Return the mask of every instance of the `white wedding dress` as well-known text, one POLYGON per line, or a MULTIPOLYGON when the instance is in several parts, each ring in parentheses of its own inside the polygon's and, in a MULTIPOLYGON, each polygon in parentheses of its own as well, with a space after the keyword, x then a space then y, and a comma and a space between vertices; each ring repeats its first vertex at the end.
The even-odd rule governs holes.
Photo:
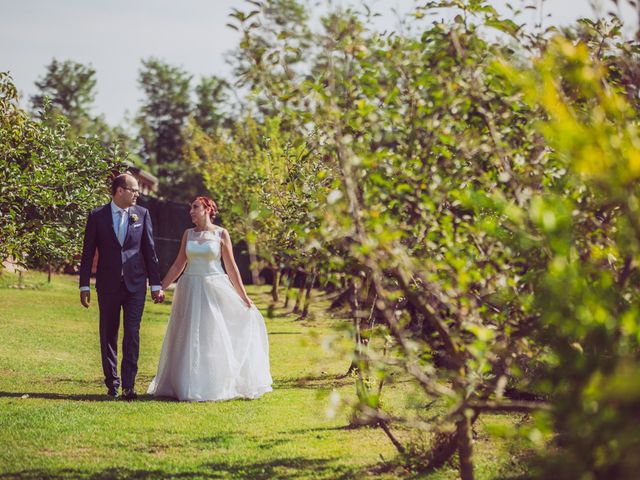
POLYGON ((272 390, 272 379, 270 374, 268 338, 263 317, 255 306, 247 307, 233 287, 221 264, 221 228, 213 232, 188 230, 186 246, 187 266, 175 289, 172 308, 161 352, 157 374, 148 389, 148 393, 157 396, 172 397, 182 401, 217 401, 239 398, 255 399, 272 390))

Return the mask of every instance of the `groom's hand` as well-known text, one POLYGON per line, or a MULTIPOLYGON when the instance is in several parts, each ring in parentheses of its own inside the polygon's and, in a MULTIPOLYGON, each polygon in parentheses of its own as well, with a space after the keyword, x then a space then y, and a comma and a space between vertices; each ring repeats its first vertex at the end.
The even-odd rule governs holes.
POLYGON ((165 297, 164 291, 162 289, 151 293, 154 303, 161 303, 164 301, 165 297))
POLYGON ((86 308, 88 308, 90 304, 90 291, 81 291, 80 294, 80 301, 82 305, 86 308))

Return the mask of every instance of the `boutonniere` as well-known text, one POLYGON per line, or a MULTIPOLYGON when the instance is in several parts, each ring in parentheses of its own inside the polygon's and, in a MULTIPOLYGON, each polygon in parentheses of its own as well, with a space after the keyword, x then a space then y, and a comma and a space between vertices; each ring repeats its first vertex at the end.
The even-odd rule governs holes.
POLYGON ((136 213, 132 213, 129 217, 129 223, 134 223, 138 221, 139 219, 138 215, 136 213))

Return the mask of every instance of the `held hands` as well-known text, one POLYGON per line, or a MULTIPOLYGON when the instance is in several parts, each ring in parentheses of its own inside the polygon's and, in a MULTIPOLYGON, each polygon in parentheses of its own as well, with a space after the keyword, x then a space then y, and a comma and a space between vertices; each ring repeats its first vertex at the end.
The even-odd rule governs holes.
POLYGON ((152 298, 155 304, 164 302, 165 296, 164 290, 161 289, 159 290, 151 293, 152 298))

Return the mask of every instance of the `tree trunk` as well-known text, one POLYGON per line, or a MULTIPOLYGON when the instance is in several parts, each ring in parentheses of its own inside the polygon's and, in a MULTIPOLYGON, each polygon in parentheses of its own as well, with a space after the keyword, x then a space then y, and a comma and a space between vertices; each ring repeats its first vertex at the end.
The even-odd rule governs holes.
POLYGON ((280 280, 281 272, 280 268, 271 266, 271 269, 273 274, 271 294, 274 303, 279 301, 278 289, 280 280))
POLYGON ((300 313, 300 310, 302 298, 304 294, 304 289, 306 281, 307 274, 303 272, 298 273, 302 278, 301 282, 301 286, 299 287, 296 299, 296 302, 293 309, 292 313, 296 314, 300 313))
POLYGON ((334 299, 329 307, 329 310, 335 310, 342 307, 348 302, 350 298, 353 293, 353 287, 350 283, 348 287, 347 287, 334 299))
POLYGON ((359 351, 361 342, 360 319, 358 315, 359 303, 358 295, 359 295, 357 280, 354 277, 351 281, 347 290, 350 294, 348 298, 351 309, 351 317, 355 332, 355 347, 354 345, 355 355, 345 375, 347 376, 357 371, 360 375, 357 359, 360 355, 359 351))
POLYGON ((256 247, 254 242, 247 241, 247 248, 249 256, 250 262, 250 269, 252 281, 253 285, 259 285, 262 283, 259 274, 259 270, 257 267, 257 254, 256 247))
MULTIPOLYGON (((441 468, 459 449, 459 441, 458 428, 455 433, 437 433, 433 442, 431 450, 428 455, 428 462, 425 471, 432 471, 441 468)), ((468 419, 469 425, 469 435, 471 435, 471 427, 475 422, 479 415, 479 411, 476 410, 470 419, 468 419)), ((459 427, 457 423, 455 427, 459 427)), ((462 466, 462 461, 460 463, 462 466)))
POLYGON ((51 263, 48 263, 48 281, 49 285, 51 283, 52 275, 52 267, 51 263))
POLYGON ((304 298, 304 307, 302 313, 301 318, 305 318, 308 316, 309 306, 310 305, 312 288, 316 280, 317 275, 315 271, 314 271, 311 277, 311 279, 307 284, 306 290, 304 298))
POLYGON ((471 420, 470 416, 464 414, 463 418, 458 421, 456 425, 457 429, 457 446, 459 461, 460 476, 461 480, 474 480, 472 453, 472 437, 471 420))
POLYGON ((292 283, 294 279, 294 275, 292 270, 288 269, 285 275, 285 292, 284 297, 285 295, 284 308, 288 308, 290 299, 289 296, 289 291, 292 283))

